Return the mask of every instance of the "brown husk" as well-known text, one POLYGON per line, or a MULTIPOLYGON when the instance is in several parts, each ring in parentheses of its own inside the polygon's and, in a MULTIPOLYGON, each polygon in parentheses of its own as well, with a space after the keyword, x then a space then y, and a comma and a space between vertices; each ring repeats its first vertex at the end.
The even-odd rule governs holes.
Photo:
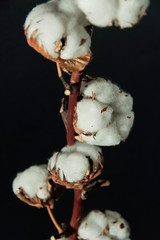
POLYGON ((52 198, 50 198, 50 195, 47 199, 43 200, 36 196, 32 198, 29 197, 22 188, 20 188, 20 192, 17 195, 18 198, 22 201, 26 203, 31 206, 33 206, 39 208, 43 208, 47 206, 49 206, 52 210, 54 206, 54 202, 52 198))
MULTIPOLYGON (((56 58, 52 58, 49 53, 45 50, 43 45, 39 46, 37 41, 35 37, 37 30, 35 30, 32 34, 30 38, 28 38, 27 28, 25 31, 25 34, 28 44, 38 52, 44 56, 46 58, 59 64, 61 69, 66 73, 79 71, 79 72, 83 71, 86 66, 87 65, 88 65, 92 58, 92 54, 90 50, 89 53, 85 55, 78 57, 74 59, 65 60, 60 58, 61 57, 56 58)), ((59 47, 58 50, 60 51, 62 46, 61 41, 60 42, 58 46, 59 47)))

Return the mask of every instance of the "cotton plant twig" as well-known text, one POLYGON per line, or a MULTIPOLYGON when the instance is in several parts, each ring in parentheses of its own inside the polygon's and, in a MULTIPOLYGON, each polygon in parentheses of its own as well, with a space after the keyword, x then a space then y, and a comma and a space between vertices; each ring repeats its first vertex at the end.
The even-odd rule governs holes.
POLYGON ((47 205, 46 208, 51 219, 59 234, 60 234, 64 231, 63 230, 60 225, 59 225, 52 212, 50 207, 47 205))

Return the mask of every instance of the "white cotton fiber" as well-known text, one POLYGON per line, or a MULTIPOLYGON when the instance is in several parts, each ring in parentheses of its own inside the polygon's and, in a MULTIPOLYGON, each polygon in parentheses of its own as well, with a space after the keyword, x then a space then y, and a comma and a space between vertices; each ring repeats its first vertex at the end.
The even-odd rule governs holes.
POLYGON ((105 215, 101 211, 97 210, 93 210, 83 219, 79 227, 78 231, 78 235, 83 239, 93 239, 99 236, 104 230, 107 224, 107 219, 105 215))
POLYGON ((59 174, 62 181, 64 180, 64 176, 66 178, 67 182, 72 183, 72 182, 76 182, 82 180, 89 169, 90 163, 88 157, 92 160, 94 165, 98 168, 99 167, 98 163, 102 160, 102 150, 98 147, 87 144, 77 142, 72 146, 66 146, 62 148, 60 152, 58 152, 54 153, 52 157, 49 159, 48 168, 50 172, 55 166, 56 172, 59 171, 59 174))
POLYGON ((105 78, 97 77, 97 78, 93 78, 93 80, 89 81, 82 81, 81 85, 81 89, 80 90, 82 95, 84 95, 88 97, 92 97, 93 93, 95 94, 95 99, 103 103, 108 103, 108 104, 114 101, 115 99, 115 97, 119 88, 109 80, 103 79, 105 78))
POLYGON ((118 145, 120 143, 121 139, 121 137, 119 133, 115 122, 111 123, 113 124, 109 124, 109 126, 100 130, 96 133, 96 135, 91 136, 87 136, 83 134, 80 135, 86 143, 92 144, 94 145, 107 146, 111 146, 118 145))
POLYGON ((84 79, 81 84, 80 92, 83 97, 77 104, 76 113, 74 121, 74 125, 75 131, 79 134, 81 138, 76 138, 80 141, 83 141, 90 144, 95 145, 106 146, 110 146, 119 144, 122 140, 124 141, 128 136, 131 129, 133 125, 134 119, 134 112, 132 111, 133 105, 133 99, 131 95, 122 90, 115 84, 110 81, 100 77, 94 78, 89 77, 88 79, 84 79))
POLYGON ((118 212, 114 211, 107 210, 106 209, 105 214, 108 220, 109 235, 113 237, 115 237, 120 240, 127 239, 128 239, 128 238, 130 234, 130 229, 128 224, 126 220, 123 218, 122 217, 118 212))
POLYGON ((54 156, 50 158, 49 163, 49 170, 50 168, 52 169, 55 163, 56 165, 56 171, 60 170, 59 171, 60 177, 63 182, 64 179, 64 175, 68 182, 76 182, 83 179, 83 178, 87 171, 89 167, 89 162, 87 158, 87 157, 80 153, 76 152, 67 153, 61 152, 60 153, 52 155, 54 156), (55 161, 56 157, 58 159, 55 161))
POLYGON ((131 27, 138 22, 142 14, 142 17, 148 7, 150 2, 149 0, 119 0, 119 6, 117 16, 118 22, 120 26, 120 27, 124 28, 129 27, 131 27))
POLYGON ((130 240, 129 235, 130 237, 130 230, 129 226, 127 222, 118 212, 107 210, 104 213, 98 210, 93 210, 83 219, 80 225, 78 230, 78 234, 81 239, 96 240, 114 240, 112 239, 121 240, 130 240))
POLYGON ((54 0, 37 6, 29 13, 24 24, 24 28, 26 31, 28 41, 32 37, 38 44, 40 48, 44 48, 45 53, 53 58, 61 57, 63 59, 71 59, 79 57, 83 55, 88 54, 91 42, 90 36, 87 32, 85 27, 91 24, 86 20, 84 15, 81 11, 76 5, 74 0, 54 0))
POLYGON ((116 17, 117 12, 118 4, 117 0, 80 0, 76 0, 77 4, 81 10, 85 13, 86 17, 91 23, 92 24, 100 27, 104 27, 108 25, 112 24, 112 22, 116 17))
POLYGON ((82 25, 75 24, 74 19, 73 20, 74 25, 71 28, 67 30, 67 37, 66 46, 61 50, 60 57, 63 59, 70 59, 85 55, 87 53, 88 53, 91 43, 91 39, 89 35, 82 25))
POLYGON ((84 99, 77 103, 77 127, 82 130, 88 132, 96 132, 101 129, 104 128, 110 123, 112 115, 112 108, 107 105, 96 100, 88 99, 84 99))
POLYGON ((131 110, 131 112, 119 114, 116 114, 114 117, 114 119, 116 123, 118 131, 121 136, 121 138, 125 140, 128 136, 131 128, 132 128, 134 120, 134 114, 131 110))
POLYGON ((23 189, 26 194, 31 198, 37 196, 41 199, 45 199, 49 197, 50 194, 48 190, 48 174, 47 165, 43 164, 45 165, 33 166, 30 167, 22 172, 18 173, 16 177, 13 182, 12 186, 13 188, 13 192, 17 195, 19 192, 20 194, 20 189, 23 189))
MULTIPOLYGON (((92 239, 93 240, 115 240, 113 238, 108 235, 101 235, 97 237, 92 239)), ((128 239, 123 239, 126 240, 128 239)), ((118 240, 117 238, 116 240, 118 240)))
POLYGON ((132 110, 133 106, 133 100, 132 96, 128 93, 125 92, 120 89, 118 91, 117 89, 116 98, 115 100, 111 105, 114 109, 115 112, 120 113, 126 113, 132 110))
MULTIPOLYGON (((89 144, 83 143, 76 141, 74 145, 70 146, 66 146, 61 149, 61 152, 68 153, 73 152, 77 152, 81 153, 85 156, 89 156, 92 159, 95 166, 98 167, 98 164, 101 159, 102 151, 100 147, 91 145, 89 144)), ((54 166, 50 167, 53 168, 53 167, 54 166)))

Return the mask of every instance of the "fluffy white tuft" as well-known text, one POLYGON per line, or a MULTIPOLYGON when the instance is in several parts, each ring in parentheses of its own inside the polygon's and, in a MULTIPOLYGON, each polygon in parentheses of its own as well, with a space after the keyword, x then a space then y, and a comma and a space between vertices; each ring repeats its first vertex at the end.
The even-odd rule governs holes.
POLYGON ((62 152, 66 153, 69 152, 67 153, 74 152, 78 152, 84 155, 85 156, 89 156, 93 161, 95 166, 98 166, 98 162, 99 162, 101 157, 102 151, 100 147, 91 145, 89 144, 83 143, 76 141, 76 143, 72 146, 68 146, 68 145, 62 148, 61 151, 62 152))
POLYGON ((94 135, 89 136, 84 134, 80 134, 80 135, 83 139, 86 142, 93 145, 105 146, 109 146, 118 145, 120 143, 121 139, 121 137, 117 129, 117 127, 115 123, 112 124, 111 124, 106 128, 104 128, 100 130, 94 135))
POLYGON ((101 129, 104 128, 110 123, 112 115, 113 109, 106 104, 100 102, 96 100, 88 99, 82 99, 81 101, 77 103, 77 127, 82 130, 88 132, 96 132, 101 129))
POLYGON ((100 27, 104 27, 112 25, 113 21, 117 21, 120 27, 123 28, 131 27, 138 22, 143 15, 145 15, 145 12, 149 5, 150 1, 148 0, 96 0, 76 0, 78 7, 85 13, 86 17, 92 24, 100 27))
POLYGON ((84 218, 80 225, 79 230, 78 228, 78 233, 80 237, 80 238, 85 239, 92 239, 97 237, 103 232, 107 225, 107 221, 108 223, 106 216, 101 211, 97 210, 93 210, 84 218))
POLYGON ((22 172, 18 173, 12 184, 13 192, 17 195, 20 191, 20 189, 23 189, 27 195, 31 198, 37 196, 41 199, 46 199, 49 197, 48 184, 48 174, 47 165, 43 164, 45 165, 33 166, 32 166, 22 172))
POLYGON ((119 6, 117 16, 118 22, 120 26, 120 27, 125 28, 131 27, 136 24, 145 13, 145 12, 149 5, 150 1, 148 0, 119 0, 119 6))
POLYGON ((115 19, 117 11, 118 4, 117 0, 80 0, 76 0, 77 3, 80 9, 86 14, 86 18, 94 25, 101 27, 104 27, 113 23, 111 22, 115 19))
POLYGON ((103 78, 95 78, 92 80, 83 81, 81 87, 81 92, 83 99, 77 103, 77 110, 76 108, 77 118, 76 126, 80 131, 80 135, 85 142, 90 144, 104 146, 110 146, 119 144, 121 140, 125 140, 128 136, 133 124, 134 120, 134 114, 132 110, 133 104, 133 99, 131 95, 123 91, 115 84, 110 81, 103 78))
POLYGON ((89 168, 89 163, 88 156, 92 159, 95 166, 98 166, 98 162, 100 159, 101 150, 99 147, 93 146, 87 145, 89 144, 79 143, 78 142, 74 144, 76 145, 74 146, 66 146, 58 153, 54 153, 52 157, 49 159, 49 163, 48 167, 52 170, 55 166, 57 172, 59 170, 59 174, 62 181, 64 180, 64 176, 68 183, 69 182, 76 182, 82 180, 84 177, 89 168))
POLYGON ((90 36, 87 32, 85 27, 91 24, 86 20, 84 15, 76 5, 74 0, 53 0, 46 3, 36 6, 28 15, 24 24, 24 28, 27 32, 28 39, 32 36, 37 40, 39 47, 43 46, 46 53, 48 53, 52 58, 56 58, 60 57, 63 59, 71 59, 87 54, 89 50, 91 42, 90 36), (64 39, 65 43, 61 49, 57 50, 58 45, 59 46, 61 39, 64 39))
POLYGON ((81 89, 80 90, 83 95, 88 97, 92 97, 93 94, 95 94, 97 100, 103 103, 107 103, 114 102, 117 92, 116 90, 119 89, 118 86, 117 86, 110 81, 100 77, 96 77, 98 78, 93 78, 93 80, 86 82, 88 81, 82 81, 81 85, 81 89))
POLYGON ((109 232, 110 236, 115 237, 118 239, 122 240, 127 239, 130 235, 130 229, 128 224, 126 220, 123 218, 122 217, 118 212, 114 211, 107 210, 106 209, 105 214, 108 220, 109 232))
POLYGON ((104 213, 98 210, 94 210, 89 213, 82 221, 80 225, 78 230, 78 234, 81 239, 96 240, 114 240, 112 239, 121 240, 129 240, 130 230, 129 226, 127 222, 118 212, 107 210, 104 213))

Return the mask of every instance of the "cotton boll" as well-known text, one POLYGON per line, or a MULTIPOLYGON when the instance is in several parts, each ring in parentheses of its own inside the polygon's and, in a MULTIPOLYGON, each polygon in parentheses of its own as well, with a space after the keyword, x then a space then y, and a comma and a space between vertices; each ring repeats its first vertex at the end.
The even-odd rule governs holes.
POLYGON ((121 113, 126 113, 131 111, 133 106, 133 99, 131 95, 130 94, 123 91, 119 89, 116 94, 116 98, 114 102, 110 105, 113 107, 114 111, 114 112, 121 113))
POLYGON ((77 122, 76 124, 77 128, 87 132, 96 132, 101 129, 106 127, 109 122, 111 121, 112 113, 113 109, 106 104, 101 103, 95 100, 87 99, 82 99, 81 101, 77 103, 77 122))
POLYGON ((54 182, 67 188, 83 189, 89 182, 100 174, 103 168, 103 157, 102 152, 100 148, 95 146, 91 146, 87 144, 81 143, 76 142, 73 146, 66 146, 62 148, 60 152, 56 153, 54 153, 52 157, 49 159, 48 168, 53 181, 54 182))
MULTIPOLYGON (((100 147, 95 146, 84 143, 78 142, 78 141, 72 146, 66 146, 60 150, 62 151, 60 152, 65 152, 63 153, 69 152, 67 153, 72 152, 77 152, 81 153, 85 156, 89 156, 93 161, 96 167, 98 167, 98 165, 99 161, 103 160, 101 159, 102 151, 100 147)), ((53 168, 52 166, 51 168, 53 168)))
POLYGON ((32 166, 24 171, 20 173, 18 173, 16 178, 14 179, 12 187, 13 187, 13 192, 17 195, 19 192, 20 194, 20 189, 23 189, 26 194, 31 198, 34 198, 42 187, 43 191, 40 194, 40 198, 42 199, 46 199, 50 194, 48 190, 48 174, 47 165, 41 165, 39 166, 32 166))
POLYGON ((118 5, 117 0, 80 0, 76 0, 78 7, 85 13, 86 17, 92 24, 100 27, 104 27, 113 23, 111 22, 115 19, 118 5))
POLYGON ((96 133, 96 135, 91 136, 87 136, 83 134, 80 134, 80 135, 85 142, 90 144, 103 146, 107 146, 118 145, 120 143, 121 139, 121 137, 117 129, 116 123, 114 121, 111 125, 110 123, 109 126, 100 130, 96 133))
MULTIPOLYGON (((63 59, 73 59, 86 54, 90 51, 89 50, 91 43, 91 38, 83 26, 76 24, 74 24, 74 27, 73 27, 67 31, 67 39, 66 44, 62 50, 61 49, 60 57, 63 59)), ((72 21, 74 22, 75 20, 73 19, 72 21)))
POLYGON ((53 1, 50 1, 44 4, 41 4, 34 8, 28 15, 24 25, 25 33, 28 43, 32 47, 48 59, 49 59, 60 64, 60 68, 65 72, 82 71, 89 62, 91 57, 90 44, 91 46, 91 38, 86 29, 86 27, 91 24, 86 20, 85 16, 80 9, 76 5, 74 0, 57 0, 53 1))
POLYGON ((138 22, 141 17, 142 16, 143 16, 145 12, 149 5, 150 1, 148 0, 119 0, 119 5, 117 17, 120 27, 124 28, 131 27, 138 22))
POLYGON ((134 119, 134 114, 131 110, 131 112, 120 114, 115 114, 114 119, 116 122, 119 133, 120 134, 122 139, 125 140, 128 136, 131 129, 133 125, 134 119))
POLYGON ((107 220, 106 216, 102 212, 98 210, 93 210, 95 211, 92 211, 85 217, 81 223, 79 228, 78 231, 78 235, 83 239, 93 239, 100 236, 100 235, 104 230, 107 224, 107 220))
POLYGON ((95 99, 101 102, 109 104, 110 103, 114 101, 118 90, 119 88, 109 80, 107 80, 103 78, 97 77, 98 78, 93 78, 93 80, 87 81, 82 81, 81 86, 81 90, 80 88, 81 94, 82 94, 88 97, 92 97, 93 93, 95 94, 95 99))

